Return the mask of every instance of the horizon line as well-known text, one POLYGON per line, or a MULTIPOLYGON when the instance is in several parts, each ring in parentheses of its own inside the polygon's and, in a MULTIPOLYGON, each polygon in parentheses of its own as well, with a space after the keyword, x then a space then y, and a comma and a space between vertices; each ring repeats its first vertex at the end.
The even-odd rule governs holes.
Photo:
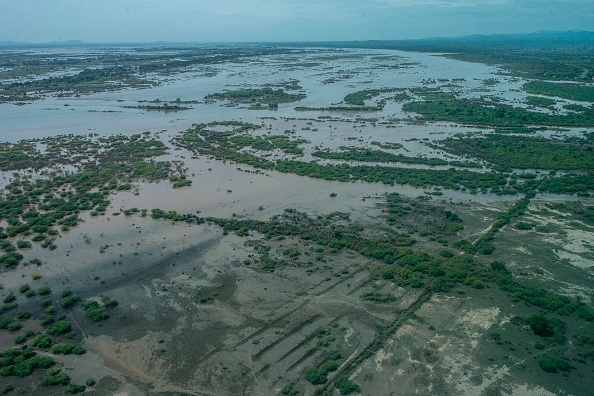
POLYGON ((23 46, 82 46, 89 45, 93 46, 104 45, 184 45, 199 44, 204 45, 213 44, 222 45, 226 44, 230 45, 237 44, 294 44, 337 43, 362 42, 404 42, 443 39, 457 39, 477 37, 491 37, 532 35, 549 33, 550 34, 573 33, 589 33, 594 34, 594 30, 540 30, 529 32, 507 33, 484 34, 478 33, 460 36, 436 36, 419 38, 397 39, 362 39, 340 40, 315 40, 251 41, 169 41, 165 40, 147 41, 124 41, 88 42, 74 39, 62 41, 40 42, 18 41, 5 40, 0 42, 0 46, 10 46, 14 47, 23 46))

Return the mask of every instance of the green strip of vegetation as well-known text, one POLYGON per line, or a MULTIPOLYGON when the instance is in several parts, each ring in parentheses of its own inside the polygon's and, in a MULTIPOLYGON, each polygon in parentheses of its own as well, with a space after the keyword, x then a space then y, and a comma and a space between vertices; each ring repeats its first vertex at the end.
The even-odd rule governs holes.
POLYGON ((303 99, 307 96, 302 93, 289 93, 282 89, 275 89, 268 87, 258 89, 242 89, 210 94, 205 97, 206 100, 227 100, 234 104, 244 103, 248 104, 263 103, 270 105, 277 105, 283 103, 289 103, 298 101, 303 99))
POLYGON ((431 121, 447 121, 465 124, 496 127, 521 127, 533 125, 569 126, 573 127, 582 126, 587 127, 594 124, 594 109, 583 113, 575 113, 564 115, 554 115, 531 111, 521 108, 516 108, 509 105, 482 99, 473 99, 457 98, 452 94, 430 89, 417 89, 413 91, 421 96, 424 100, 411 102, 403 104, 403 110, 420 114, 422 120, 431 121))
POLYGON ((35 99, 40 94, 59 92, 63 95, 67 96, 77 94, 83 94, 127 88, 139 88, 155 85, 152 81, 138 77, 137 73, 131 69, 126 67, 109 67, 107 68, 85 69, 74 75, 69 76, 53 77, 9 84, 4 85, 0 85, 0 96, 5 100, 26 100, 35 99), (31 91, 36 94, 30 95, 31 91), (113 82, 118 80, 118 84, 113 82))
POLYGON ((365 100, 368 100, 385 93, 398 92, 402 91, 402 89, 392 88, 384 88, 380 89, 371 89, 363 90, 347 94, 344 99, 344 102, 350 105, 363 106, 365 105, 365 100))
POLYGON ((576 170, 594 169, 594 142, 586 139, 575 138, 551 139, 540 137, 518 136, 495 134, 488 134, 481 137, 476 137, 469 135, 460 136, 439 141, 435 147, 456 155, 477 158, 498 166, 498 169, 509 171, 513 168, 518 169, 576 170))
POLYGON ((530 96, 526 97, 525 102, 529 105, 542 107, 547 108, 552 108, 557 102, 554 100, 549 98, 545 98, 536 96, 530 96))
POLYGON ((299 107, 295 107, 294 111, 328 111, 333 112, 331 111, 354 112, 374 112, 383 110, 383 107, 377 106, 362 106, 358 107, 348 106, 340 106, 318 107, 307 107, 301 106, 299 107))
POLYGON ((479 192, 501 194, 515 194, 525 188, 522 184, 508 184, 506 175, 493 172, 482 173, 465 170, 436 170, 372 166, 364 165, 350 166, 346 164, 336 165, 329 164, 321 165, 315 162, 305 162, 290 160, 277 161, 274 169, 278 171, 316 178, 349 182, 360 180, 367 182, 380 182, 388 185, 403 184, 426 188, 432 186, 438 186, 454 190, 467 190, 472 193, 479 192))
POLYGON ((555 83, 544 81, 531 81, 523 85, 524 90, 529 93, 558 97, 571 100, 594 102, 594 87, 575 83, 555 83))
POLYGON ((498 66, 503 69, 510 75, 536 79, 566 81, 591 81, 594 76, 594 71, 591 67, 594 56, 594 52, 587 41, 581 43, 556 40, 548 38, 538 39, 519 40, 515 42, 492 42, 456 43, 454 39, 450 43, 438 42, 423 44, 417 42, 406 45, 393 45, 392 48, 448 53, 447 57, 465 61, 498 66))
POLYGON ((312 156, 325 159, 370 162, 375 162, 386 163, 393 162, 411 164, 420 164, 432 166, 446 166, 448 165, 455 166, 479 168, 482 166, 476 162, 464 161, 447 161, 439 158, 413 157, 407 156, 400 154, 394 154, 379 150, 374 150, 362 148, 350 147, 339 147, 344 151, 336 152, 327 150, 323 151, 316 151, 312 152, 312 156))
POLYGON ((171 105, 166 103, 162 105, 155 105, 133 106, 124 106, 124 108, 133 109, 137 109, 151 111, 159 111, 172 112, 193 109, 190 107, 185 107, 177 105, 171 105))
POLYGON ((371 144, 379 147, 385 149, 398 150, 404 148, 403 144, 398 143, 386 142, 381 143, 383 142, 372 141, 371 144))
POLYGON ((497 217, 497 219, 491 226, 488 231, 475 241, 472 245, 464 240, 457 242, 457 246, 468 253, 472 253, 476 251, 486 255, 492 254, 495 249, 495 247, 492 242, 496 233, 500 231, 505 226, 509 224, 513 218, 519 217, 523 215, 531 199, 535 196, 534 192, 528 192, 526 197, 519 200, 506 212, 500 212, 497 217))

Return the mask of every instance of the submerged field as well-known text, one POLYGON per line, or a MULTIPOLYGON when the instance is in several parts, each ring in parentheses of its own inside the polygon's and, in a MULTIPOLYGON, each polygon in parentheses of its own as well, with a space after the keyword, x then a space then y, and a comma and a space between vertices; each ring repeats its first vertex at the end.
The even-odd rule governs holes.
POLYGON ((302 395, 359 394, 365 395, 454 394, 481 395, 590 395, 594 376, 594 137, 591 83, 547 81, 515 71, 434 54, 390 50, 253 47, 120 48, 106 51, 81 47, 43 51, 4 51, 0 57, 0 164, 3 191, 0 200, 0 326, 0 394, 24 394, 302 395), (94 66, 110 65, 100 74, 94 66))

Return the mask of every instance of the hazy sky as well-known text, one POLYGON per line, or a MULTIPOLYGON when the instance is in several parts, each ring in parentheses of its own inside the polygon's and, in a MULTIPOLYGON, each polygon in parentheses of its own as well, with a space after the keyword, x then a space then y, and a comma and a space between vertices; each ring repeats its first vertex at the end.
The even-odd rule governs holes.
POLYGON ((88 42, 139 42, 162 41, 190 42, 340 40, 398 39, 477 34, 528 32, 539 30, 594 30, 594 0, 269 0, 22 0, 0 0, 0 41, 18 41, 41 42, 72 40, 82 40, 88 42))

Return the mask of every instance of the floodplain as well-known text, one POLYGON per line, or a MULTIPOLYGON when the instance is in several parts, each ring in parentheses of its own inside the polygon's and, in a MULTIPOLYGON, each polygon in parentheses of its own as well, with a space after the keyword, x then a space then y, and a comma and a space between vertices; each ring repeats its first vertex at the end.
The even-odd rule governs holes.
MULTIPOLYGON (((589 395, 594 379, 594 114, 591 84, 581 71, 562 70, 564 81, 521 73, 522 67, 491 64, 477 55, 378 49, 254 45, 250 46, 84 47, 2 51, 0 58, 0 163, 2 194, 0 198, 1 394, 180 395, 457 395, 589 395)), ((560 57, 558 49, 540 56, 560 57)))

